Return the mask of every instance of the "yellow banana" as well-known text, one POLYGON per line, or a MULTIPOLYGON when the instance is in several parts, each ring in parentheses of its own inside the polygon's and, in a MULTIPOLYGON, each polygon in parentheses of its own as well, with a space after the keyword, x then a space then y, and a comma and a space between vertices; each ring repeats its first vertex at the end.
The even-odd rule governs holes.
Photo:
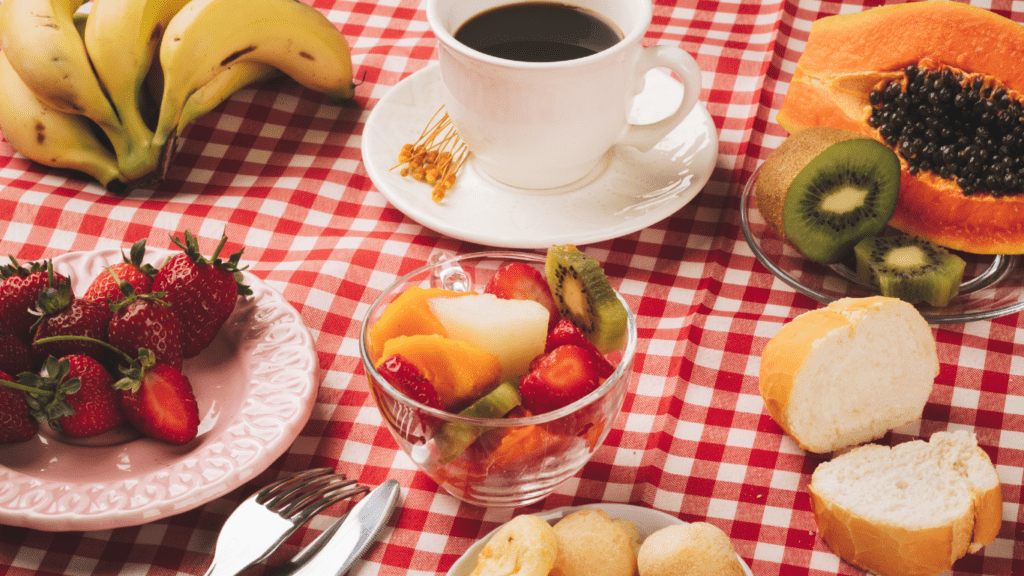
POLYGON ((162 34, 171 19, 189 0, 103 0, 92 3, 85 29, 84 43, 95 72, 116 110, 129 140, 135 144, 127 154, 118 157, 122 173, 129 178, 139 178, 153 172, 157 165, 159 151, 152 148, 152 133, 142 116, 140 99, 143 82, 159 47, 162 34))
POLYGON ((338 29, 318 10, 298 0, 192 0, 172 18, 161 42, 160 61, 164 76, 164 88, 161 100, 159 118, 153 141, 154 146, 165 149, 164 160, 174 153, 166 145, 171 135, 177 133, 185 104, 192 95, 230 65, 254 61, 273 66, 308 88, 326 93, 335 98, 350 98, 353 94, 351 58, 347 42, 338 29))
POLYGON ((117 165, 116 158, 93 133, 89 120, 79 115, 71 114, 54 109, 43 103, 23 81, 6 58, 5 51, 0 51, 0 130, 7 141, 21 154, 32 160, 49 166, 76 170, 90 175, 111 191, 121 192, 125 190, 117 165))
POLYGON ((209 112, 237 91, 245 86, 282 74, 279 70, 270 65, 254 61, 245 61, 232 64, 220 72, 211 80, 195 91, 188 99, 182 109, 175 133, 175 137, 180 136, 183 130, 195 120, 209 112))
POLYGON ((75 26, 73 13, 83 4, 82 0, 3 0, 0 4, 0 45, 9 63, 24 83, 49 107, 64 112, 84 115, 98 124, 108 137, 118 157, 126 154, 131 145, 124 132, 116 112, 104 92, 92 69, 82 38, 75 26))

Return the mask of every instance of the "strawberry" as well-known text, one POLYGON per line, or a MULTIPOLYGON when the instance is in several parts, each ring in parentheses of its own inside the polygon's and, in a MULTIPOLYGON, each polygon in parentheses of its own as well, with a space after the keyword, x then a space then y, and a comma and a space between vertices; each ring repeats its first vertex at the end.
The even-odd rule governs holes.
POLYGON ((565 406, 582 398, 597 388, 601 381, 593 354, 585 348, 571 344, 567 344, 558 347, 531 363, 531 372, 523 376, 520 382, 520 391, 524 407, 535 414, 545 413, 565 406))
POLYGON ((0 371, 10 374, 19 374, 25 371, 30 371, 33 367, 30 355, 30 350, 27 344, 16 336, 8 332, 2 327, 0 327, 0 371))
MULTIPOLYGON (((25 442, 35 436, 38 431, 38 422, 32 417, 30 409, 22 393, 16 390, 0 385, 0 444, 25 442)), ((6 372, 0 371, 0 380, 9 382, 13 380, 6 372)))
POLYGON ((560 346, 567 344, 572 344, 588 350, 592 352, 599 377, 606 378, 614 372, 615 366, 604 356, 598 350, 585 336, 579 328, 569 319, 561 319, 548 334, 545 346, 545 354, 549 353, 560 346))
POLYGON ((384 360, 377 368, 378 372, 394 387, 401 393, 418 402, 432 408, 443 409, 443 404, 437 391, 416 366, 401 356, 396 354, 384 360))
MULTIPOLYGON (((48 269, 52 273, 52 265, 51 261, 30 263, 28 268, 21 266, 14 257, 10 256, 11 264, 0 267, 0 276, 3 280, 0 284, 0 324, 27 343, 31 342, 32 327, 38 318, 30 311, 36 306, 39 293, 50 286, 48 269)), ((68 279, 59 273, 53 273, 54 282, 68 279)))
POLYGON ((133 244, 130 250, 130 256, 125 256, 122 250, 122 261, 107 267, 94 278, 81 298, 103 304, 114 304, 127 296, 122 292, 121 282, 126 282, 132 286, 134 294, 143 294, 151 292, 153 279, 157 271, 152 265, 143 263, 145 253, 146 239, 141 239, 133 244))
POLYGON ((120 405, 130 423, 147 436, 175 445, 183 445, 196 437, 200 420, 198 406, 192 387, 187 377, 178 369, 163 363, 158 363, 150 350, 140 349, 138 360, 120 369, 124 376, 113 385, 120 393, 120 405))
POLYGON ((19 377, 20 388, 28 393, 26 400, 37 420, 48 422, 51 427, 68 437, 89 437, 104 433, 125 423, 126 419, 120 408, 118 395, 112 386, 114 379, 99 362, 85 355, 71 355, 58 359, 50 356, 45 362, 40 374, 23 373, 19 377))
POLYGON ((489 293, 504 299, 512 299, 533 300, 548 308, 550 315, 548 330, 552 330, 561 317, 558 307, 552 295, 549 284, 543 274, 537 269, 523 262, 514 262, 498 270, 485 286, 484 293, 489 293))
POLYGON ((49 278, 51 285, 39 293, 35 311, 41 315, 33 327, 32 354, 37 365, 42 363, 47 356, 61 357, 73 354, 84 354, 103 362, 108 358, 106 348, 93 343, 77 341, 64 341, 45 344, 36 344, 39 339, 54 336, 84 336, 103 341, 107 339, 108 327, 111 317, 111 310, 107 305, 74 298, 69 279, 49 278))
POLYGON ((251 290, 242 281, 242 269, 238 265, 242 250, 231 255, 227 261, 223 261, 218 257, 228 238, 223 235, 211 258, 203 257, 199 250, 197 239, 186 229, 183 241, 176 238, 171 238, 184 252, 171 257, 161 267, 154 279, 153 290, 166 293, 181 322, 183 333, 183 353, 186 358, 196 356, 212 342, 220 328, 234 310, 238 297, 252 294, 251 290))
POLYGON ((128 296, 112 306, 113 315, 109 324, 108 339, 110 344, 134 358, 141 347, 150 350, 156 357, 158 362, 177 368, 181 368, 183 357, 183 339, 181 322, 162 292, 156 292, 145 294, 134 294, 128 286, 128 296))

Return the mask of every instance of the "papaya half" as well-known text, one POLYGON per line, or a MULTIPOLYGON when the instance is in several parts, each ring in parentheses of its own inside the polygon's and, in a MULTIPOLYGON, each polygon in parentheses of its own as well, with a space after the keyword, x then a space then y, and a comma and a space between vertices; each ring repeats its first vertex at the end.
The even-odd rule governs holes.
POLYGON ((859 13, 827 17, 815 21, 776 120, 790 134, 809 126, 827 126, 862 132, 892 147, 900 157, 902 170, 899 200, 889 225, 906 233, 918 235, 955 250, 983 254, 1024 254, 1024 65, 1024 26, 984 9, 951 1, 932 0, 867 9, 859 13))

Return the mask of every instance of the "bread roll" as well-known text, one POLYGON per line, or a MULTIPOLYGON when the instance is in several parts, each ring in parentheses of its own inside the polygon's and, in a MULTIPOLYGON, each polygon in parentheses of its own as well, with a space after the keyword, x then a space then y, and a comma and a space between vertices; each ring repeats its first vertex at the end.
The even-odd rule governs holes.
POLYGON ((544 520, 534 515, 518 515, 502 526, 487 543, 479 553, 476 567, 470 576, 547 576, 554 565, 558 550, 558 544, 552 527, 544 520))
POLYGON ((632 537, 628 530, 611 519, 606 511, 599 509, 582 509, 568 515, 557 522, 553 527, 558 543, 558 556, 549 576, 634 576, 637 564, 637 559, 632 546, 632 537))
POLYGON ((935 342, 927 322, 913 306, 899 299, 876 297, 837 300, 826 307, 802 314, 788 323, 768 342, 761 355, 759 385, 767 410, 780 426, 806 450, 818 453, 829 453, 882 437, 890 430, 921 417, 939 369, 935 342))
POLYGON ((638 560, 639 576, 743 576, 745 572, 727 535, 720 529, 712 524, 699 522, 686 525, 670 525, 653 533, 645 539, 641 545, 638 560))
POLYGON ((814 516, 821 537, 839 557, 853 565, 883 576, 932 576, 950 569, 954 561, 970 552, 974 552, 995 538, 1001 525, 1002 503, 1001 487, 996 471, 986 453, 978 447, 975 436, 965 431, 937 432, 928 441, 911 441, 891 448, 872 444, 861 446, 818 466, 813 474, 809 489, 814 516))

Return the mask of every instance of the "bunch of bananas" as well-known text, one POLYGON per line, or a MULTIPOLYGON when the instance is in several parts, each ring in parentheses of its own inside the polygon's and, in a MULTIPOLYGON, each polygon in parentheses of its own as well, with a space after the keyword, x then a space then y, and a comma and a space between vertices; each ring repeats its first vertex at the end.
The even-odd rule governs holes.
POLYGON ((17 152, 41 164, 80 171, 94 178, 110 191, 123 192, 161 180, 177 146, 177 138, 188 124, 214 108, 241 87, 283 72, 302 85, 340 100, 353 96, 351 57, 347 42, 337 28, 315 8, 296 0, 93 0, 85 11, 82 0, 1 0, 0 9, 0 131, 17 152), (162 84, 162 96, 149 98, 146 86, 162 84))

